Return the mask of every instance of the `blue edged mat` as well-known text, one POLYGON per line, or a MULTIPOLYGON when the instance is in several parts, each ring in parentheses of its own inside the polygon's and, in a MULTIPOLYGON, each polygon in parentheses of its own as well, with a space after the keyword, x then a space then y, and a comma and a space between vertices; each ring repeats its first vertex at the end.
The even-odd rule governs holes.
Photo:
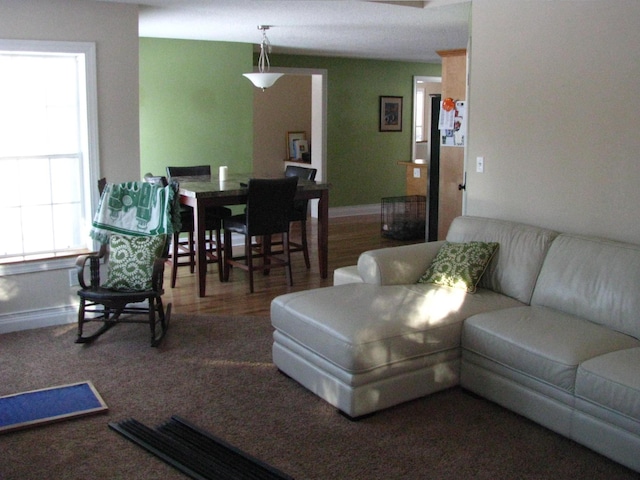
POLYGON ((108 407, 90 381, 31 391, 0 397, 0 433, 4 433, 33 426, 106 411, 108 407))

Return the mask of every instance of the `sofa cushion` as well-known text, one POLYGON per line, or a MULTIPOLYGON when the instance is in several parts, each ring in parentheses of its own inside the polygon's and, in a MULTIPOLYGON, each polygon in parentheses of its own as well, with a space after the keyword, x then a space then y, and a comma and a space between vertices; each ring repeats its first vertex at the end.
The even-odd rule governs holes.
POLYGON ((492 309, 512 307, 521 303, 503 295, 481 289, 474 295, 469 295, 465 291, 452 289, 431 284, 417 284, 398 286, 379 286, 363 283, 355 283, 286 294, 274 299, 271 304, 271 320, 275 329, 330 362, 349 372, 363 372, 402 361, 452 349, 459 348, 462 321, 470 315, 492 309))
POLYGON ((579 365, 588 359, 614 351, 640 346, 640 340, 577 317, 544 307, 519 307, 476 315, 466 320, 462 333, 462 347, 484 357, 522 373, 570 392, 574 390, 576 374, 579 365))
POLYGON ((439 285, 463 289, 470 293, 476 292, 477 284, 498 247, 498 243, 492 242, 475 242, 457 243, 447 242, 443 245, 427 270, 418 281, 418 283, 433 283, 439 285))
POLYGON ((640 280, 640 246, 595 238, 563 234, 558 237, 551 246, 540 273, 532 299, 532 304, 547 306, 602 324, 619 331, 640 338, 640 322, 637 317, 640 310, 640 296, 637 291, 640 280))
POLYGON ((537 277, 550 244, 557 235, 558 232, 514 222, 478 217, 463 216, 455 218, 448 231, 446 240, 452 242, 467 242, 472 241, 497 242, 500 246, 477 286, 492 290, 513 297, 526 304, 530 302, 537 277))
POLYGON ((640 368, 640 348, 633 348, 613 352, 593 358, 582 363, 578 368, 575 391, 576 396, 580 397, 607 409, 617 411, 640 422, 640 368))

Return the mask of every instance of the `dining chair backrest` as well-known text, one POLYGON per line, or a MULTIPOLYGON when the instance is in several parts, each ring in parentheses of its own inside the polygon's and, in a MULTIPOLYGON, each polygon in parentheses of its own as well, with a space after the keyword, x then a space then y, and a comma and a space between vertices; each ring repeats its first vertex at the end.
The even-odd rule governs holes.
POLYGON ((285 170, 285 177, 297 176, 301 179, 314 181, 317 173, 317 169, 298 166, 292 165, 288 165, 285 170))
MULTIPOLYGON (((314 181, 317 173, 317 169, 297 166, 292 165, 288 165, 285 170, 285 177, 289 177, 296 176, 300 179, 314 181)), ((308 211, 308 200, 295 200, 293 204, 292 221, 301 221, 306 219, 308 211)))
POLYGON ((211 175, 211 165, 200 165, 198 166, 167 166, 166 169, 167 176, 170 178, 175 177, 198 176, 204 176, 211 175))
POLYGON ((293 202, 297 190, 298 176, 273 179, 249 179, 246 212, 246 219, 247 229, 250 235, 269 235, 277 233, 288 232, 293 202))
POLYGON ((168 184, 167 178, 164 176, 155 176, 149 173, 147 173, 143 178, 144 181, 148 183, 158 185, 162 187, 166 187, 168 184))
POLYGON ((107 182, 107 181, 105 177, 103 177, 98 180, 98 187, 99 195, 101 196, 106 186, 107 182))

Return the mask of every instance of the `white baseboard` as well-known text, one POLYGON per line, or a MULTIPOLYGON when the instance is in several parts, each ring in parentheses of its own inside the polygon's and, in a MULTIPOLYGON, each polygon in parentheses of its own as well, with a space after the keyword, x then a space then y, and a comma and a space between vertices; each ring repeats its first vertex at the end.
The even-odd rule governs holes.
POLYGON ((77 305, 66 306, 25 312, 5 314, 0 315, 0 334, 23 330, 73 323, 77 321, 77 315, 78 309, 77 305))
POLYGON ((379 215, 381 211, 381 207, 380 204, 371 204, 367 205, 360 205, 341 207, 337 207, 329 208, 329 217, 331 218, 346 217, 350 216, 373 215, 379 215))
MULTIPOLYGON (((0 314, 0 334, 29 329, 36 328, 74 323, 77 321, 77 317, 78 305, 69 305, 67 306, 16 313, 0 314)), ((333 218, 366 215, 380 215, 380 204, 371 204, 369 205, 360 205, 329 208, 329 218, 333 218)), ((243 235, 233 235, 232 242, 234 248, 239 248, 243 245, 244 239, 243 235)))
MULTIPOLYGON (((379 215, 381 210, 381 206, 378 202, 377 204, 354 205, 355 206, 335 207, 329 208, 329 213, 328 211, 329 218, 333 218, 366 215, 379 215)), ((317 200, 311 200, 311 216, 314 218, 318 218, 317 200)))

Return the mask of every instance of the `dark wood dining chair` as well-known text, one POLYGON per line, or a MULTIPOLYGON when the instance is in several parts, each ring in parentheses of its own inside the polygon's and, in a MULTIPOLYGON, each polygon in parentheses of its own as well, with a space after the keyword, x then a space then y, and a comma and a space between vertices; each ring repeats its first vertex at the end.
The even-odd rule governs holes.
POLYGON ((262 271, 266 276, 273 267, 285 267, 288 284, 292 286, 291 260, 289 246, 289 226, 294 198, 297 190, 298 176, 276 179, 250 179, 247 188, 247 200, 245 212, 239 215, 228 217, 223 220, 224 230, 224 250, 225 254, 224 265, 224 278, 227 282, 229 278, 230 267, 234 266, 249 272, 249 292, 254 293, 254 271, 262 271), (244 235, 244 255, 234 257, 231 239, 232 233, 244 235), (282 234, 283 253, 271 251, 271 235, 282 234), (252 243, 252 237, 261 237, 261 252, 255 252, 252 243), (262 258, 260 265, 253 264, 256 258, 262 258))
POLYGON ((101 196, 106 186, 107 181, 105 177, 103 177, 98 180, 98 189, 100 196, 101 196))
MULTIPOLYGON (((294 242, 290 240, 290 249, 291 253, 302 251, 303 252, 306 268, 310 269, 310 261, 307 237, 307 232, 308 204, 308 200, 294 200, 293 204, 293 208, 291 216, 291 222, 300 222, 301 239, 301 243, 294 242)), ((314 181, 317 173, 317 169, 292 165, 288 165, 285 170, 285 177, 291 177, 295 176, 304 180, 314 181)))
MULTIPOLYGON (((187 239, 183 241, 178 233, 178 241, 174 241, 171 248, 172 266, 171 285, 174 289, 177 279, 177 268, 181 266, 189 266, 193 275, 195 268, 194 230, 195 225, 193 208, 186 205, 180 205, 181 228, 180 233, 187 233, 187 239)), ((221 233, 222 219, 231 215, 231 209, 224 207, 211 207, 206 209, 205 216, 205 226, 208 234, 206 240, 207 263, 217 263, 219 278, 223 282, 223 246, 221 233)), ((169 181, 179 181, 180 177, 211 176, 211 168, 208 164, 198 166, 169 166, 165 168, 169 181)))

